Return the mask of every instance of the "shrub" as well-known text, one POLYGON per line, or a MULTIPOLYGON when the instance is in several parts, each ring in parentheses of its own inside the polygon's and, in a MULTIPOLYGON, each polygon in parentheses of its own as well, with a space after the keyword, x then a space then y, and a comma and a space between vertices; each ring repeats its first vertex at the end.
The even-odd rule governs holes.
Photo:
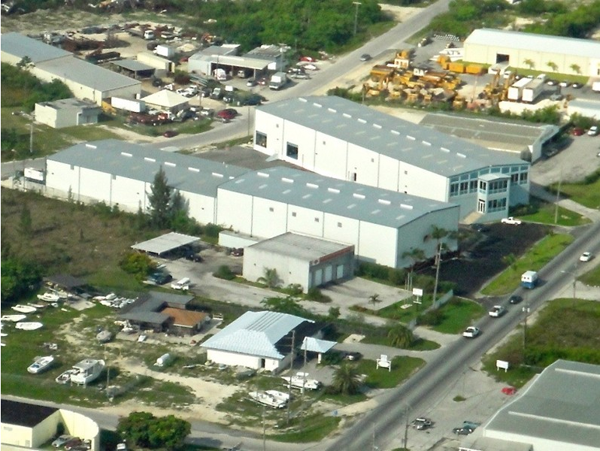
POLYGON ((287 294, 291 296, 297 296, 301 294, 303 290, 302 291, 302 286, 299 284, 289 284, 288 286, 283 289, 283 291, 287 294))
POLYGON ((219 234, 223 229, 223 228, 215 224, 210 223, 203 227, 204 235, 205 235, 212 238, 218 238, 219 234))
POLYGON ((321 292, 321 290, 316 287, 312 287, 312 288, 308 290, 306 297, 307 300, 324 303, 328 303, 331 302, 331 298, 325 295, 321 292))
POLYGON ((152 271, 156 269, 156 264, 148 255, 141 253, 132 251, 127 253, 120 261, 119 266, 126 272, 135 276, 139 280, 144 280, 152 271))
POLYGON ((222 279, 227 280, 231 280, 235 279, 236 276, 230 268, 226 265, 221 265, 215 273, 213 273, 213 276, 222 279))
POLYGON ((438 309, 434 309, 418 317, 417 321, 419 325, 436 326, 442 323, 446 316, 438 309))

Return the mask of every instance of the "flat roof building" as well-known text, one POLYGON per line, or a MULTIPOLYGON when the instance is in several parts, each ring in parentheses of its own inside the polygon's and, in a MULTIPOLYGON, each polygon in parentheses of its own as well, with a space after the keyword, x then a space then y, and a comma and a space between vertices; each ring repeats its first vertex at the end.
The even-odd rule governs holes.
POLYGON ((98 123, 98 118, 102 110, 97 104, 89 101, 73 98, 63 99, 50 102, 41 102, 35 104, 35 121, 49 126, 53 128, 61 128, 98 123))
POLYGON ((482 222, 499 219, 507 214, 509 206, 529 203, 529 163, 505 153, 492 151, 476 144, 411 123, 339 97, 323 97, 303 97, 281 101, 259 107, 256 111, 254 148, 261 152, 326 176, 443 202, 450 202, 460 205, 460 218, 466 222, 482 222), (480 176, 494 174, 494 181, 482 181, 480 176))

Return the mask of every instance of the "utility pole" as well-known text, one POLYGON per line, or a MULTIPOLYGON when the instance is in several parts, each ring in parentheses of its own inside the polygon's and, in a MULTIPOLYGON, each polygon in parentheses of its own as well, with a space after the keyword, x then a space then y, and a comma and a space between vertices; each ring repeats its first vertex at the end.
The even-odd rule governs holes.
POLYGON ((408 437, 409 419, 409 414, 410 406, 408 405, 406 406, 405 415, 405 425, 404 444, 404 449, 405 451, 408 449, 407 446, 408 437))
POLYGON ((290 379, 288 385, 288 391, 287 414, 287 422, 288 428, 290 423, 290 417, 291 413, 290 410, 291 403, 292 375, 295 353, 294 349, 295 345, 295 329, 292 333, 291 351, 290 368, 290 379))
POLYGON ((561 186, 562 180, 562 165, 560 171, 558 187, 555 204, 555 210, 554 221, 557 225, 558 217, 559 203, 561 186))
POLYGON ((32 117, 30 125, 30 155, 34 154, 33 153, 33 131, 34 127, 35 113, 32 113, 32 117))
POLYGON ((437 299, 437 293, 439 278, 439 273, 441 261, 441 253, 442 245, 443 244, 439 243, 436 250, 435 263, 436 261, 436 272, 434 290, 433 294, 432 305, 434 305, 437 299))
POLYGON ((524 321, 523 336, 523 363, 525 363, 525 357, 526 347, 527 341, 526 343, 527 338, 526 333, 527 335, 527 325, 528 315, 530 311, 529 305, 527 299, 525 305, 522 309, 525 315, 524 321))
POLYGON ((358 15, 358 9, 361 4, 360 2, 356 2, 356 1, 352 3, 355 5, 355 9, 354 28, 354 35, 355 37, 357 33, 358 15))
MULTIPOLYGON (((263 451, 266 451, 266 431, 265 412, 265 407, 267 407, 263 404, 262 418, 263 428, 263 451)), ((289 405, 289 401, 288 399, 288 403, 289 405)))

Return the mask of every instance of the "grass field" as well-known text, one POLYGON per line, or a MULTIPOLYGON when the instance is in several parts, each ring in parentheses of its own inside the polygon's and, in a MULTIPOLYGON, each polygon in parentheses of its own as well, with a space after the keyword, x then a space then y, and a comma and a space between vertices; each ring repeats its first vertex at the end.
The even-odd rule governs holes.
POLYGON ((524 354, 523 341, 523 330, 519 333, 514 335, 502 346, 484 358, 484 369, 498 380, 520 388, 535 374, 558 359, 563 359, 595 364, 600 364, 600 348, 598 344, 598 324, 600 324, 600 306, 599 302, 568 299, 558 299, 550 302, 539 314, 537 321, 533 324, 529 324, 527 330, 527 347, 524 354), (497 359, 507 361, 511 364, 508 372, 496 370, 495 363, 497 359))
POLYGON ((579 280, 587 285, 591 286, 600 287, 600 265, 581 276, 578 280, 579 280))
POLYGON ((476 320, 482 317, 485 313, 485 309, 477 303, 467 299, 455 298, 443 306, 439 309, 443 316, 442 324, 430 327, 435 331, 448 334, 457 334, 462 331, 476 320))
POLYGON ((497 277, 487 286, 480 291, 485 295, 492 296, 497 296, 509 294, 519 286, 521 276, 525 271, 530 270, 536 271, 540 269, 552 259, 566 248, 574 239, 571 235, 561 234, 555 234, 553 235, 548 235, 530 249, 527 253, 517 260, 497 277))
MULTIPOLYGON (((567 197, 580 204, 593 209, 600 209, 600 169, 596 173, 588 177, 588 183, 584 182, 576 183, 562 183, 560 189, 561 196, 567 197)), ((549 187, 554 193, 558 189, 558 185, 554 184, 549 187)))
POLYGON ((529 204, 527 213, 521 214, 515 210, 514 215, 525 221, 554 225, 555 224, 563 226, 578 226, 588 224, 591 222, 589 219, 579 214, 561 207, 558 208, 558 215, 556 216, 556 211, 555 206, 551 204, 532 197, 529 204), (557 218, 557 222, 555 223, 555 215, 557 218))

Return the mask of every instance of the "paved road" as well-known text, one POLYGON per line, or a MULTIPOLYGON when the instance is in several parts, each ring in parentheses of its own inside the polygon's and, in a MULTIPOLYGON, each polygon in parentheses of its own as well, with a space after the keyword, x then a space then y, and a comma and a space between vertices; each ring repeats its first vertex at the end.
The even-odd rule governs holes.
POLYGON ((45 158, 38 158, 36 159, 24 160, 5 162, 1 164, 1 179, 3 180, 9 177, 14 175, 16 171, 23 171, 25 167, 30 167, 38 169, 45 169, 45 158))
POLYGON ((555 293, 563 289, 573 279, 571 274, 578 262, 578 256, 584 251, 589 250, 596 254, 600 251, 600 222, 592 225, 568 248, 539 272, 542 283, 537 289, 528 291, 521 289, 517 291, 525 296, 525 302, 518 306, 508 306, 508 313, 502 319, 493 319, 486 316, 476 324, 483 330, 482 336, 474 340, 460 340, 450 345, 427 364, 425 368, 399 388, 390 392, 379 406, 359 423, 347 431, 329 450, 366 450, 373 446, 373 429, 375 427, 377 440, 375 445, 384 450, 393 440, 401 436, 405 409, 408 404, 413 412, 423 412, 428 410, 443 393, 446 387, 458 380, 464 368, 478 361, 493 346, 501 340, 523 320, 524 316, 522 309, 526 304, 532 313, 555 293))

